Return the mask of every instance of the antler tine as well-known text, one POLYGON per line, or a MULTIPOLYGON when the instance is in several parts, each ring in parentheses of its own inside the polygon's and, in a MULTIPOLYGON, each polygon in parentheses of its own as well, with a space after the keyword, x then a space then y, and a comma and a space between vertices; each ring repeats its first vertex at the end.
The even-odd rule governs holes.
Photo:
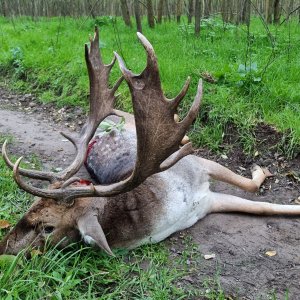
POLYGON ((170 99, 170 108, 172 108, 175 112, 177 109, 177 108, 181 101, 185 96, 189 88, 191 79, 189 75, 182 89, 176 97, 172 99, 170 99))
POLYGON ((197 92, 192 105, 188 113, 184 119, 180 122, 183 126, 183 128, 189 128, 189 127, 195 119, 197 117, 199 110, 201 102, 203 91, 203 86, 202 79, 200 79, 198 83, 197 92))
MULTIPOLYGON (((16 162, 14 165, 13 169, 13 173, 14 179, 20 188, 29 193, 36 196, 47 198, 51 198, 57 200, 64 199, 68 199, 68 194, 69 196, 68 190, 63 188, 57 189, 43 189, 32 186, 21 179, 19 170, 19 166, 23 158, 24 157, 20 157, 16 162)), ((85 186, 83 190, 82 189, 81 191, 80 186, 76 191, 72 189, 72 198, 74 198, 85 195, 89 196, 94 190, 92 185, 87 188, 85 186)))
POLYGON ((150 69, 150 67, 152 72, 155 71, 158 73, 159 72, 158 67, 157 59, 152 45, 151 44, 144 35, 139 32, 137 32, 137 36, 147 53, 147 66, 145 70, 150 69))
MULTIPOLYGON (((19 174, 32 178, 43 180, 47 180, 51 182, 62 182, 73 176, 80 168, 84 161, 88 144, 101 121, 111 114, 116 114, 113 107, 114 107, 115 98, 114 94, 121 83, 123 79, 122 76, 110 90, 109 85, 109 74, 116 60, 115 56, 109 65, 104 65, 101 58, 101 54, 99 48, 99 31, 96 25, 94 37, 90 39, 90 48, 86 43, 85 48, 85 57, 89 76, 90 86, 90 105, 88 118, 80 133, 79 137, 72 136, 65 133, 60 133, 65 137, 74 145, 77 151, 74 161, 65 169, 58 173, 38 171, 27 170, 19 168, 19 174)), ((4 143, 2 150, 4 159, 9 167, 13 168, 14 164, 8 158, 6 150, 6 143, 4 143)))

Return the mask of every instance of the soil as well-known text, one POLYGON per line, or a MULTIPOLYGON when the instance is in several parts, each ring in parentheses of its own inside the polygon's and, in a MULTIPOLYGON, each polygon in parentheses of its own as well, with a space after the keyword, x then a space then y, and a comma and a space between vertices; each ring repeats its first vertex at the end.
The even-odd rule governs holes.
MULTIPOLYGON (((189 270, 189 276, 184 277, 177 281, 178 286, 188 289, 204 290, 204 300, 205 292, 209 293, 218 281, 228 299, 269 299, 274 295, 281 299, 300 299, 300 219, 289 217, 265 217, 236 214, 211 214, 184 232, 176 233, 166 241, 173 256, 183 256, 187 241, 193 245, 194 253, 186 259, 186 266, 189 270), (208 259, 203 257, 208 254, 214 254, 216 258, 208 259), (274 256, 267 256, 266 251, 276 251, 274 256), (211 285, 211 279, 215 279, 211 285)), ((13 143, 8 144, 10 153, 32 157, 33 153, 41 160, 44 169, 61 168, 68 164, 72 158, 74 151, 73 146, 62 137, 59 133, 62 129, 67 132, 78 131, 85 120, 85 113, 79 108, 66 107, 59 109, 53 104, 38 104, 33 95, 17 95, 0 87, 0 135, 14 135, 13 143)), ((211 183, 213 190, 250 199, 269 202, 298 205, 300 201, 300 154, 292 160, 287 160, 277 152, 276 144, 280 139, 280 134, 273 128, 261 123, 254 131, 261 142, 255 157, 251 158, 244 155, 232 134, 234 130, 230 129, 225 140, 232 146, 232 150, 225 155, 216 155, 205 149, 198 149, 198 155, 214 160, 245 176, 250 176, 250 168, 253 162, 268 167, 275 176, 266 180, 257 195, 242 191, 234 187, 218 182, 211 183)))

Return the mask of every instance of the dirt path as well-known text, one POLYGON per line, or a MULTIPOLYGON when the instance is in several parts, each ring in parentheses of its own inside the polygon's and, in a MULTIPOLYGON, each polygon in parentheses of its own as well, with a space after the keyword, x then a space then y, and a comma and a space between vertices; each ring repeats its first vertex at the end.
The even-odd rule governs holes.
MULTIPOLYGON (((203 287, 208 278, 218 278, 225 293, 229 296, 240 299, 267 299, 274 292, 281 300, 288 293, 290 299, 300 299, 300 218, 272 217, 259 217, 236 214, 214 214, 207 217, 185 232, 176 234, 170 238, 167 242, 174 256, 182 255, 184 237, 190 236, 201 254, 215 254, 216 258, 208 260, 191 257, 186 261, 190 271, 190 275, 178 281, 179 286, 199 288, 203 287), (264 254, 269 250, 275 250, 277 255, 270 257, 264 254)), ((18 155, 37 155, 43 163, 45 168, 62 167, 68 163, 73 156, 74 148, 60 136, 58 132, 62 129, 69 131, 80 127, 70 120, 69 114, 79 124, 84 117, 82 111, 64 109, 57 113, 57 109, 50 105, 36 107, 31 95, 19 96, 0 89, 0 135, 15 135, 14 144, 9 147, 11 152, 18 155)), ((276 177, 268 180, 262 189, 259 196, 250 194, 221 183, 213 183, 213 188, 218 191, 256 200, 283 203, 291 203, 300 196, 300 186, 296 176, 300 169, 300 158, 287 162, 277 155, 275 160, 272 153, 271 158, 259 158, 270 166, 272 171, 276 173, 276 177)), ((241 158, 238 154, 232 153, 232 159, 219 159, 223 164, 227 164, 233 170, 247 173, 249 162, 241 158)), ((209 158, 213 157, 207 151, 201 151, 201 155, 209 158)))
POLYGON ((2 134, 12 135, 14 138, 14 153, 18 152, 29 155, 35 154, 42 158, 46 165, 46 168, 49 163, 59 163, 60 166, 62 161, 66 162, 72 154, 74 150, 71 144, 63 141, 63 137, 59 135, 59 131, 55 128, 53 124, 45 122, 45 120, 36 118, 36 116, 24 114, 24 112, 7 110, 8 109, 0 109, 0 130, 2 134), (69 157, 68 153, 71 154, 69 157))

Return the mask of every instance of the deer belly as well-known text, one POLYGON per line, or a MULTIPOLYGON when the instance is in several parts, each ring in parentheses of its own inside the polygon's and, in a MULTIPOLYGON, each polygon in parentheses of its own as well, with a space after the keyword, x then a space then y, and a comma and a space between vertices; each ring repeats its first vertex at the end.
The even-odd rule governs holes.
POLYGON ((182 183, 170 192, 164 202, 164 208, 162 214, 158 217, 150 235, 139 241, 132 248, 149 243, 156 243, 161 241, 176 232, 187 228, 195 224, 199 220, 208 214, 210 208, 209 193, 210 195, 209 184, 207 181, 198 185, 196 189, 188 183, 186 184, 182 183))

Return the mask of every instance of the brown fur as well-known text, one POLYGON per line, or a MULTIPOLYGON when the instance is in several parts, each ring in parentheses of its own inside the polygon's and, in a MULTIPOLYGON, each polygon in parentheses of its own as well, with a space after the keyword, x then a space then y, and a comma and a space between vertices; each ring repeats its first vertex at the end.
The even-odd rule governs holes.
POLYGON ((104 213, 100 220, 99 220, 104 231, 107 235, 108 244, 114 247, 128 247, 135 244, 135 242, 150 234, 156 221, 156 215, 160 214, 163 208, 161 199, 157 198, 157 191, 155 194, 152 190, 158 187, 163 191, 164 188, 163 183, 156 182, 155 175, 147 180, 147 185, 143 184, 131 191, 109 199, 104 208, 104 213))

